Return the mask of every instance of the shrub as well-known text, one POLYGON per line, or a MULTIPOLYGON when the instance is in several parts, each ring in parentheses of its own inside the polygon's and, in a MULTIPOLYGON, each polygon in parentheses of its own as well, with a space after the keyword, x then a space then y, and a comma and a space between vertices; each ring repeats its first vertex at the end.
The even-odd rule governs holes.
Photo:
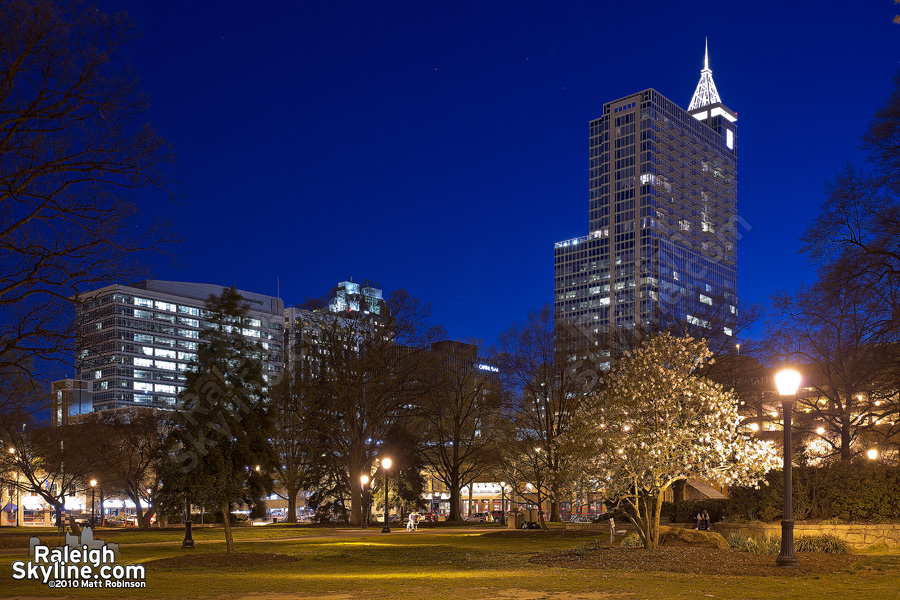
POLYGON ((267 517, 267 505, 264 499, 261 499, 251 506, 250 515, 248 516, 252 519, 259 519, 267 517))
POLYGON ((799 552, 815 552, 839 554, 845 554, 849 553, 849 546, 845 541, 829 534, 824 534, 815 536, 803 536, 798 538, 795 542, 795 550, 799 552))
MULTIPOLYGON (((841 462, 815 467, 797 467, 792 470, 794 515, 795 519, 885 521, 900 519, 900 469, 866 462, 845 463, 841 462)), ((731 518, 738 519, 772 521, 782 516, 782 471, 771 471, 766 478, 767 484, 757 488, 731 488, 726 511, 731 518)))
POLYGON ((643 547, 644 544, 639 535, 635 533, 631 533, 624 538, 620 544, 624 547, 643 547))
POLYGON ((723 499, 704 499, 702 500, 688 500, 676 503, 670 502, 664 502, 661 512, 661 517, 667 517, 671 523, 694 523, 696 519, 696 515, 705 509, 709 514, 712 522, 722 521, 726 513, 727 500, 723 499))
POLYGON ((874 544, 865 549, 867 552, 878 553, 882 553, 886 552, 890 550, 889 546, 884 542, 878 542, 874 544))
POLYGON ((729 545, 731 548, 755 554, 778 554, 780 550, 780 539, 772 536, 758 537, 747 536, 739 534, 731 534, 728 539, 729 545))
MULTIPOLYGON (((728 543, 731 548, 757 554, 769 554, 774 555, 780 553, 780 538, 772 536, 758 537, 747 536, 735 533, 728 536, 728 543)), ((799 552, 817 552, 824 553, 845 554, 849 552, 849 547, 846 542, 832 535, 826 535, 804 536, 795 539, 795 550, 799 552)))

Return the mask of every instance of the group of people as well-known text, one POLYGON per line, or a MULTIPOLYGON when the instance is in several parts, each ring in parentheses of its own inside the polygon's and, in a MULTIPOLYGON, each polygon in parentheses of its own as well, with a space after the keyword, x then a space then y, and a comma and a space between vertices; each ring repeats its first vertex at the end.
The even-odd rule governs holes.
POLYGON ((406 528, 406 531, 410 532, 411 531, 417 531, 417 527, 419 520, 419 514, 415 511, 410 513, 406 528))

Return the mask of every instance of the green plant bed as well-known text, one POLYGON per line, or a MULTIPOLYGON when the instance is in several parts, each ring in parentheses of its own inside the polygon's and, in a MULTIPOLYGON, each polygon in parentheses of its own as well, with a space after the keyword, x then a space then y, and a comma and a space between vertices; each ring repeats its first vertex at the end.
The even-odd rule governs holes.
MULTIPOLYGON (((795 539, 795 551, 800 552, 846 554, 850 553, 850 547, 846 542, 832 535, 802 536, 795 539)), ((732 534, 728 536, 729 547, 755 554, 779 554, 781 545, 779 537, 771 536, 761 537, 732 534)))

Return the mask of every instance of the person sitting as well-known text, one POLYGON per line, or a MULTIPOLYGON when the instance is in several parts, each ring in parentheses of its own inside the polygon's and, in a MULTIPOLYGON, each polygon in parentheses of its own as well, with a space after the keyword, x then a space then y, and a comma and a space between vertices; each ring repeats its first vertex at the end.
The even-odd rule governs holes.
POLYGON ((696 519, 695 530, 709 530, 710 526, 710 517, 708 512, 705 508, 701 511, 697 513, 696 519))

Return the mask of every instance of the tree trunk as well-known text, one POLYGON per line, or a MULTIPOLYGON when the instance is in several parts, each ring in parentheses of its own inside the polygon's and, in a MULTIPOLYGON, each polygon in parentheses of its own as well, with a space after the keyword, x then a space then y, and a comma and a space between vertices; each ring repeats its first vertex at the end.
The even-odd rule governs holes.
POLYGON ((644 549, 656 549, 659 545, 659 521, 661 513, 662 503, 662 494, 641 493, 634 501, 628 501, 636 515, 636 517, 628 516, 638 529, 644 543, 644 549))
POLYGON ((297 521, 296 513, 297 495, 299 490, 292 490, 288 489, 287 492, 288 511, 287 522, 290 523, 296 523, 297 521))
POLYGON ((232 529, 230 521, 230 517, 231 513, 230 508, 230 503, 224 503, 221 507, 221 511, 223 516, 223 520, 226 544, 226 551, 229 555, 234 553, 234 543, 232 529))
POLYGON ((350 525, 362 526, 362 484, 360 477, 364 470, 362 466, 363 461, 360 455, 353 451, 350 457, 351 470, 350 475, 350 525))
POLYGON ((460 478, 458 472, 452 472, 450 478, 450 504, 449 513, 447 517, 447 521, 458 522, 462 520, 461 515, 461 489, 460 478))
POLYGON ((552 500, 550 504, 550 522, 558 522, 562 520, 560 514, 560 504, 558 500, 552 500))
MULTIPOLYGON (((540 525, 543 530, 549 530, 545 520, 544 515, 544 503, 545 501, 539 491, 538 491, 537 500, 537 507, 540 525)), ((541 489, 538 486, 538 490, 541 489)))
POLYGON ((841 430, 841 461, 848 462, 852 460, 851 444, 851 439, 850 428, 847 424, 843 424, 841 430))
POLYGON ((646 549, 651 549, 652 539, 648 517, 646 510, 644 510, 645 503, 642 502, 642 498, 639 494, 637 497, 626 499, 631 511, 626 511, 628 518, 636 527, 646 549))

